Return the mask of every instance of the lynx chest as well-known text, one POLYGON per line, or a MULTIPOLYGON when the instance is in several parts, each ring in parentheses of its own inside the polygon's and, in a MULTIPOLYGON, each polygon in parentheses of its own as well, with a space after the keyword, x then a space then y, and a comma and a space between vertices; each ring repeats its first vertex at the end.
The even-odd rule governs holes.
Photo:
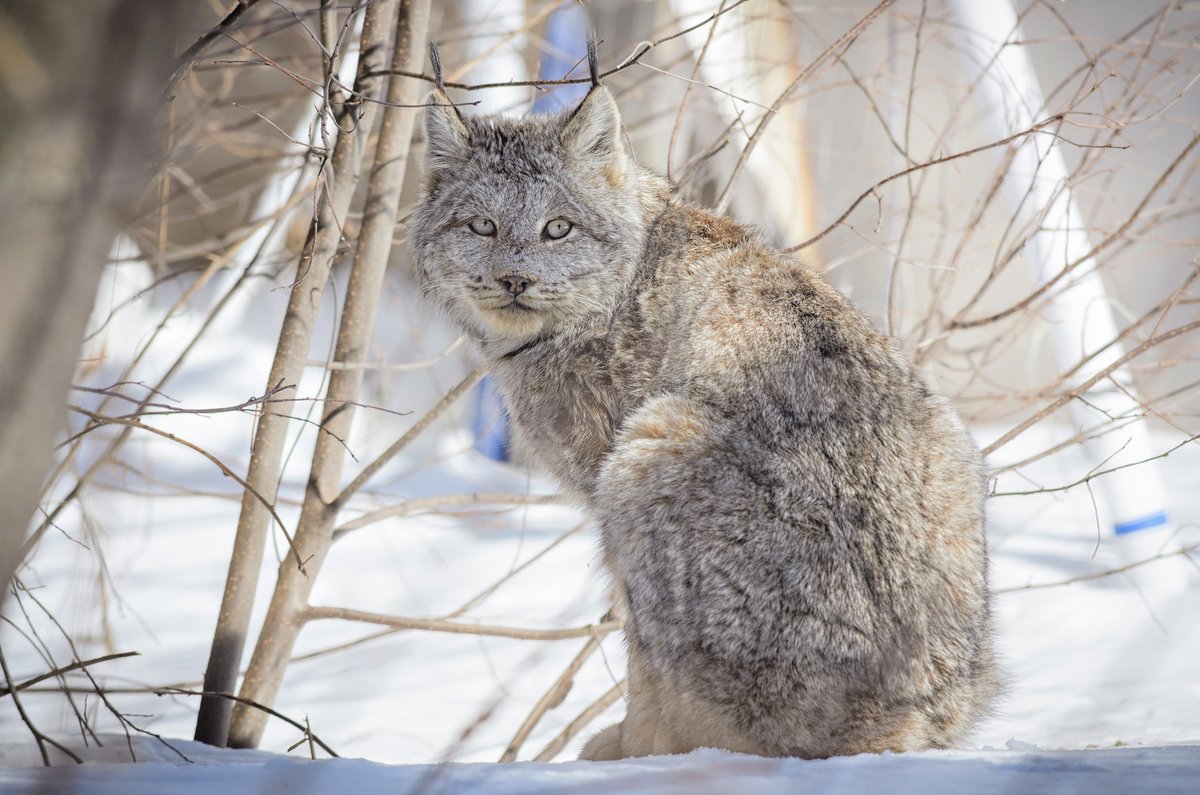
POLYGON ((596 477, 624 417, 638 402, 636 394, 631 393, 626 378, 614 371, 610 341, 601 337, 569 346, 547 342, 514 357, 494 362, 493 369, 512 419, 518 440, 540 465, 568 489, 586 498, 591 498, 596 477))

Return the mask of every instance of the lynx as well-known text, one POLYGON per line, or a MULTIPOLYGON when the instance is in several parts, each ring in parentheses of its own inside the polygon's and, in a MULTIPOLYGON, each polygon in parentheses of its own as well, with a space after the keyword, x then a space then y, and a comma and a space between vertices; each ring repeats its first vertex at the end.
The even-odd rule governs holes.
POLYGON ((602 760, 714 747, 761 755, 809 757, 946 747, 961 742, 998 692, 986 580, 983 468, 975 445, 948 402, 930 391, 896 348, 863 314, 803 263, 771 249, 753 229, 679 200, 666 180, 638 164, 624 148, 619 111, 610 92, 595 79, 581 105, 560 115, 513 118, 461 115, 439 86, 426 103, 426 193, 408 232, 422 290, 476 343, 502 393, 521 443, 594 518, 624 624, 628 659, 627 716, 588 741, 582 758, 602 760))

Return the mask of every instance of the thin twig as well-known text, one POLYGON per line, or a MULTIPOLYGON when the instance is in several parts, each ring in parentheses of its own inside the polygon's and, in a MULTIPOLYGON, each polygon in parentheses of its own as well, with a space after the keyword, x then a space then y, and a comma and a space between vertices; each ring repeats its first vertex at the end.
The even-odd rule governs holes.
POLYGON ((32 734, 38 746, 44 765, 48 767, 52 765, 46 747, 47 743, 65 754, 78 764, 82 764, 82 758, 60 743, 42 733, 36 726, 25 710, 22 702, 17 693, 19 687, 15 685, 7 664, 2 647, 0 647, 0 669, 3 673, 7 684, 7 690, 12 696, 15 707, 20 717, 32 734))
POLYGON ((535 629, 483 624, 475 624, 437 619, 425 619, 394 616, 345 608, 312 606, 303 613, 303 620, 319 620, 334 619, 359 622, 406 629, 414 629, 440 633, 461 634, 529 640, 561 640, 584 637, 602 636, 622 628, 623 622, 616 620, 607 620, 594 624, 562 629, 535 629))
POLYGON ((864 30, 889 7, 893 4, 894 0, 882 0, 876 6, 812 61, 783 91, 772 104, 768 113, 761 119, 741 152, 721 193, 714 204, 714 210, 719 213, 725 212, 732 197, 732 192, 737 179, 753 151, 766 131, 767 126, 785 102, 820 68, 831 58, 839 58, 857 39, 864 30))
MULTIPOLYGON (((457 608, 441 617, 445 619, 457 618, 482 603, 500 588, 548 554, 569 538, 581 531, 587 525, 581 524, 561 534, 531 557, 520 564, 461 604, 457 608)), ((293 657, 290 662, 307 660, 349 649, 365 643, 408 630, 404 628, 389 628, 347 642, 324 648, 293 657)))
POLYGON ((66 673, 88 666, 117 659, 140 655, 140 652, 132 651, 106 655, 82 661, 77 661, 21 682, 12 687, 0 687, 0 698, 10 695, 14 691, 21 691, 48 679, 59 677, 66 673))
POLYGON ((518 506, 563 504, 564 500, 560 495, 543 495, 512 493, 496 493, 476 492, 434 496, 410 500, 381 508, 362 515, 337 527, 334 532, 334 540, 351 531, 387 519, 407 516, 417 513, 443 508, 476 505, 505 505, 518 506))
MULTIPOLYGON (((1020 491, 992 492, 988 497, 1001 497, 1026 496, 1068 491, 1081 485, 1086 485, 1098 478, 1119 471, 1160 459, 1166 458, 1179 449, 1200 439, 1200 434, 1194 434, 1176 444, 1164 452, 1136 461, 1104 469, 1095 468, 1083 477, 1065 485, 1020 491)), ((1106 461, 1122 451, 1118 450, 1106 459, 1106 461)))
POLYGON ((135 419, 108 416, 93 412, 79 406, 68 404, 69 409, 89 417, 97 422, 124 425, 137 429, 145 430, 177 443, 202 455, 215 465, 224 475, 233 479, 248 493, 257 499, 268 510, 287 540, 300 572, 304 572, 306 560, 302 559, 285 524, 271 503, 261 494, 214 455, 205 449, 174 434, 143 423, 135 419))
POLYGON ((483 378, 487 371, 485 366, 480 365, 455 386, 419 420, 383 453, 363 469, 329 504, 336 509, 341 507, 393 458, 403 450, 431 425, 468 391, 483 378))
POLYGON ((1162 552, 1147 558, 1114 568, 1051 582, 1033 583, 1021 586, 993 589, 992 594, 1005 594, 1067 586, 1073 584, 1107 577, 1122 573, 1161 560, 1178 556, 1190 557, 1190 553, 1200 550, 1200 543, 1196 543, 1168 552, 1162 552))
POLYGON ((584 663, 599 648, 601 640, 591 636, 551 686, 535 705, 521 725, 500 758, 501 763, 515 761, 522 745, 546 713, 561 703, 570 690, 574 682, 574 678, 584 663))
POLYGON ((626 680, 622 678, 571 722, 537 754, 534 761, 541 762, 551 762, 573 738, 597 717, 603 713, 623 696, 626 680))
POLYGON ((236 0, 236 4, 222 20, 183 52, 178 59, 179 64, 165 88, 164 93, 168 100, 173 99, 176 87, 180 81, 195 63, 219 36, 226 35, 244 13, 257 4, 261 0, 236 0))
MULTIPOLYGON (((641 42, 632 54, 615 67, 599 74, 598 78, 602 80, 637 64, 650 52, 663 44, 681 37, 708 24, 723 15, 748 2, 748 0, 736 0, 731 5, 688 27, 653 41, 641 42)), ((590 76, 582 78, 545 79, 521 81, 511 81, 480 83, 466 83, 446 81, 443 86, 470 91, 518 87, 537 87, 584 84, 591 84, 593 78, 590 76)), ((434 76, 423 73, 398 70, 385 70, 374 74, 396 74, 426 81, 432 84, 436 82, 434 76)))
POLYGON ((316 735, 306 724, 291 718, 267 706, 230 693, 195 690, 177 687, 165 687, 149 690, 156 695, 182 695, 219 698, 229 700, 263 712, 292 726, 302 732, 332 757, 339 758, 338 754, 316 735))
POLYGON ((1097 384, 1108 377, 1126 363, 1154 347, 1167 341, 1200 328, 1200 320, 1196 320, 1149 339, 1127 352, 1072 391, 1067 393, 1008 431, 981 451, 985 457, 993 452, 1074 399, 1086 393, 1097 384))
POLYGON ((793 253, 808 247, 820 241, 845 221, 848 216, 867 198, 878 195, 878 190, 884 186, 915 172, 974 155, 984 151, 1004 146, 1024 137, 1042 132, 1044 127, 1061 121, 1061 115, 1055 115, 1019 132, 1005 138, 918 164, 895 173, 876 182, 858 196, 837 219, 816 235, 800 243, 784 249, 784 253, 793 253))
MULTIPOLYGON (((676 112, 668 145, 666 157, 666 176, 669 182, 673 176, 672 169, 674 152, 677 139, 688 103, 696 80, 714 37, 717 27, 717 21, 715 16, 707 34, 703 45, 694 62, 690 78, 686 83, 684 93, 676 112)), ((727 0, 721 0, 717 10, 718 14, 724 7, 727 0)))

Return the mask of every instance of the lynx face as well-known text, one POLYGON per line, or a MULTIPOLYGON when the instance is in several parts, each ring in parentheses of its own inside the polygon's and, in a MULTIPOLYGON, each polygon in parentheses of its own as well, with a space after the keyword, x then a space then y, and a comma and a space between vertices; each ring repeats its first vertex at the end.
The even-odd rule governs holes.
POLYGON ((608 90, 597 86, 572 113, 523 119, 461 116, 442 92, 433 92, 427 104, 426 197, 413 219, 410 234, 422 288, 471 334, 487 340, 520 342, 592 324, 611 313, 645 241, 635 169, 629 169, 620 139, 620 117, 608 90))

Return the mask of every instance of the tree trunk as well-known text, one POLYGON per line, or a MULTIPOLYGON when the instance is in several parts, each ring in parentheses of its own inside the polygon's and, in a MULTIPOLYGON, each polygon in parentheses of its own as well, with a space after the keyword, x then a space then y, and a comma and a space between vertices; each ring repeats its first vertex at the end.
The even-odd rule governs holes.
POLYGON ((21 564, 21 547, 53 456, 55 438, 63 426, 64 404, 109 248, 145 185, 146 165, 155 142, 154 121, 174 62, 174 41, 196 18, 196 11, 184 4, 144 0, 93 0, 83 4, 17 0, 0 7, 0 107, 4 107, 4 122, 0 127, 0 352, 4 366, 0 370, 0 582, 5 588, 21 564))
MULTIPOLYGON (((260 704, 271 704, 276 696, 300 628, 314 580, 331 546, 345 455, 341 440, 348 437, 364 370, 358 367, 333 370, 324 403, 324 413, 317 439, 300 521, 295 536, 295 546, 305 563, 305 574, 289 558, 281 563, 273 598, 240 693, 241 697, 260 704)), ((374 324, 377 301, 387 266, 417 108, 409 107, 419 102, 422 86, 419 81, 394 75, 390 79, 383 118, 370 179, 365 209, 337 338, 334 360, 340 363, 361 363, 365 360, 374 324)), ((402 0, 397 17, 392 71, 420 72, 429 20, 429 0, 402 0)), ((234 708, 229 743, 237 747, 254 747, 259 743, 267 715, 239 702, 234 708)))
MULTIPOLYGON (((397 0, 378 0, 367 5, 360 41, 360 57, 354 89, 359 101, 351 100, 337 108, 338 133, 325 176, 318 214, 300 257, 265 391, 280 385, 298 385, 309 354, 312 333, 354 193, 360 171, 363 152, 373 121, 379 92, 397 0)), ((248 490, 244 495, 221 606, 204 681, 205 692, 232 694, 244 650, 271 517, 265 505, 248 490)), ((265 407, 258 419, 246 481, 268 501, 274 504, 291 410, 285 405, 276 411, 265 407)), ((194 739, 221 747, 227 743, 232 704, 228 698, 209 696, 202 698, 194 739)), ((300 561, 289 555, 282 568, 298 569, 300 561)))

